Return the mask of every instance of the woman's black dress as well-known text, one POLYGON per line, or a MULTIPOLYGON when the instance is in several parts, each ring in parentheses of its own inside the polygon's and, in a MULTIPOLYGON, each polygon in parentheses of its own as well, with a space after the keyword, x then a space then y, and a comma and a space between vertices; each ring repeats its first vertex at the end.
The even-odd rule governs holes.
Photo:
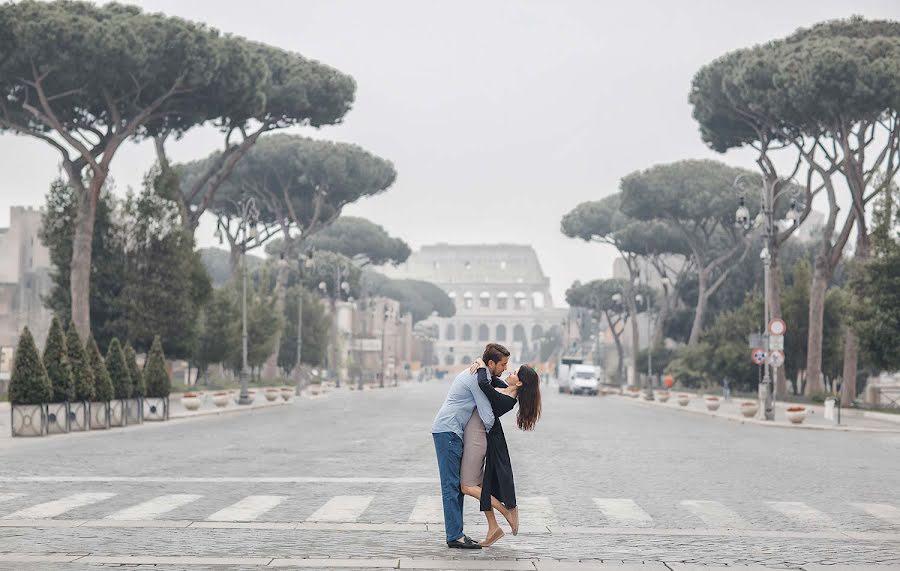
POLYGON ((495 497, 509 509, 516 507, 516 500, 513 473, 506 440, 500 421, 500 417, 511 410, 516 404, 516 399, 510 396, 496 391, 493 386, 505 387, 505 383, 497 379, 493 380, 489 379, 485 367, 478 370, 478 385, 490 401, 495 420, 493 426, 486 436, 487 440, 487 445, 480 507, 481 511, 491 511, 491 496, 495 497))

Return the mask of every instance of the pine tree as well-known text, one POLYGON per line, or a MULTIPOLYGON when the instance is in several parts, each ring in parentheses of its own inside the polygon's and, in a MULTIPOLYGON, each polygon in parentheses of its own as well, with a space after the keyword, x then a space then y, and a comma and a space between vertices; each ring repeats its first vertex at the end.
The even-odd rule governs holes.
POLYGON ((155 336, 144 369, 144 379, 146 386, 146 397, 164 398, 169 395, 171 386, 170 379, 165 367, 165 358, 159 336, 155 336))
POLYGON ((130 374, 120 342, 114 337, 108 348, 106 359, 107 370, 111 379, 114 390, 114 398, 119 399, 129 399, 132 395, 132 383, 130 374))
POLYGON ((69 361, 64 333, 58 317, 54 316, 48 334, 43 357, 43 362, 53 390, 52 402, 65 402, 74 400, 74 381, 69 361))
POLYGON ((53 395, 53 389, 42 361, 29 329, 25 327, 20 337, 15 355, 9 388, 9 398, 12 403, 23 405, 47 403, 53 395))
POLYGON ((88 361, 92 370, 94 379, 94 400, 97 402, 109 402, 114 396, 114 390, 110 376, 98 347, 93 337, 89 337, 85 349, 88 356, 88 361))
POLYGON ((132 398, 142 397, 145 396, 145 384, 143 378, 143 374, 141 370, 137 365, 136 354, 130 343, 126 343, 124 353, 126 364, 129 370, 132 386, 132 398))
POLYGON ((66 346, 74 383, 74 401, 92 401, 94 397, 94 376, 86 353, 74 325, 70 323, 67 334, 66 346))

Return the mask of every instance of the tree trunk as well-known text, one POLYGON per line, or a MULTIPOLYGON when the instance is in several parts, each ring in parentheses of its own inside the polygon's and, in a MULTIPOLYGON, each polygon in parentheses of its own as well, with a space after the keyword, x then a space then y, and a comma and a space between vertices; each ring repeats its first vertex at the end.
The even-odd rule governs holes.
MULTIPOLYGON (((781 300, 780 296, 782 287, 782 276, 778 259, 779 249, 776 235, 769 238, 770 270, 770 274, 768 282, 768 289, 767 293, 769 300, 769 307, 771 319, 782 319, 782 313, 781 300)), ((775 368, 775 399, 783 399, 787 392, 787 380, 784 366, 775 368)), ((763 324, 766 329, 768 324, 763 324)), ((792 326, 788 323, 788 327, 792 326)))
POLYGON ((825 299, 828 283, 829 274, 827 266, 828 262, 823 256, 818 256, 815 261, 813 274, 810 289, 809 316, 808 349, 806 372, 806 385, 804 394, 808 395, 822 390, 822 378, 823 323, 825 299))
POLYGON ((698 290, 697 303, 694 318, 688 343, 689 346, 697 345, 702 331, 704 317, 707 301, 708 277, 708 273, 701 269, 698 273, 698 290))
POLYGON ((90 335, 91 330, 90 317, 90 281, 92 261, 92 248, 97 202, 102 185, 105 177, 95 173, 94 179, 86 190, 79 181, 75 181, 70 177, 69 183, 74 186, 79 197, 78 209, 76 217, 70 273, 70 290, 72 319, 77 332, 82 339, 87 339, 90 335))
POLYGON ((633 289, 629 287, 629 292, 627 295, 627 305, 630 316, 632 340, 632 350, 630 358, 631 363, 631 367, 633 371, 632 383, 629 385, 636 386, 640 384, 637 381, 639 372, 638 371, 639 334, 639 326, 637 318, 637 309, 633 289))
POLYGON ((671 306, 669 296, 663 290, 664 302, 660 307, 655 324, 654 332, 651 341, 651 347, 661 347, 664 343, 664 327, 667 319, 671 312, 671 306))
POLYGON ((241 251, 240 247, 236 244, 232 244, 230 251, 230 261, 231 279, 234 279, 238 276, 241 269, 241 251))
MULTIPOLYGON (((845 340, 841 405, 850 406, 856 395, 858 362, 858 340, 852 327, 847 326, 845 334, 845 340)), ((854 255, 855 259, 864 260, 870 257, 870 242, 865 223, 857 217, 857 241, 854 255)))

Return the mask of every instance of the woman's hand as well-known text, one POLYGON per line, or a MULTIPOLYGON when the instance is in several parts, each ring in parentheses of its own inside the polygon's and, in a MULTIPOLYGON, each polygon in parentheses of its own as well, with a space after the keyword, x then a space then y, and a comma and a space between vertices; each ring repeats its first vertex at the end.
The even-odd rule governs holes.
POLYGON ((486 366, 482 358, 479 358, 474 361, 470 367, 470 374, 475 374, 475 373, 479 368, 486 367, 486 366))

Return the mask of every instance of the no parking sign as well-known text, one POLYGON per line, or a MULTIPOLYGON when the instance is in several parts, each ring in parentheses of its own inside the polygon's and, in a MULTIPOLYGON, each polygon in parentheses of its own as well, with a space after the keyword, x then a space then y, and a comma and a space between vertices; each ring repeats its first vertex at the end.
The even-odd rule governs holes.
POLYGON ((754 363, 758 365, 762 365, 766 361, 767 353, 765 349, 761 348, 756 348, 752 351, 751 358, 754 363))

